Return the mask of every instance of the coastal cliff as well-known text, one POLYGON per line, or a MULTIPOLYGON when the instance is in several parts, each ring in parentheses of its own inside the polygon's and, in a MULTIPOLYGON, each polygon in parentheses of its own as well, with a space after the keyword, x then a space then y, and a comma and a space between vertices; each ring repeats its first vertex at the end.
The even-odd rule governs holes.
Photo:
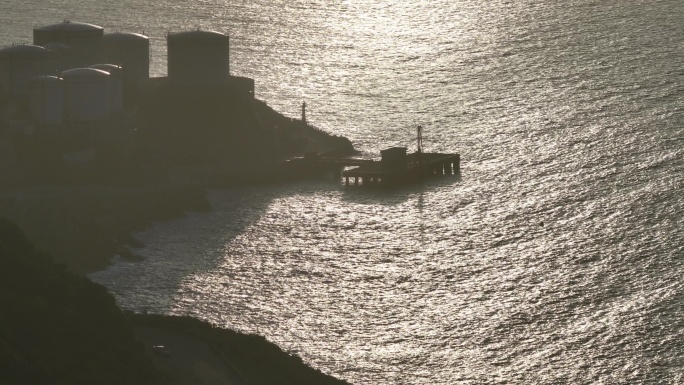
POLYGON ((49 256, 37 250, 15 224, 0 218, 0 306, 3 310, 0 318, 0 384, 35 384, 40 383, 63 384, 162 384, 145 354, 143 347, 135 341, 134 334, 122 312, 116 307, 113 297, 102 287, 81 276, 69 272, 62 266, 53 263, 49 256))

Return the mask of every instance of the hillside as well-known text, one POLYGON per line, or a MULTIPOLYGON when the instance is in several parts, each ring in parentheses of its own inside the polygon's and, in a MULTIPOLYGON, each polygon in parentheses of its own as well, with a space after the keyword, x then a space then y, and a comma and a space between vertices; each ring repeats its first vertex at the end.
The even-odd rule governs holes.
POLYGON ((143 331, 157 330, 156 334, 175 335, 175 340, 183 340, 187 352, 176 350, 171 352, 179 363, 180 373, 188 377, 187 385, 198 384, 208 377, 197 370, 194 360, 199 358, 196 346, 209 346, 203 354, 205 362, 212 361, 215 369, 223 367, 225 372, 239 373, 237 382, 249 385, 265 384, 292 385, 320 384, 342 385, 346 383, 326 375, 305 365, 298 357, 289 355, 262 337, 215 328, 208 324, 191 318, 124 314, 116 305, 114 299, 105 288, 52 262, 49 256, 37 250, 15 224, 0 218, 0 343, 0 384, 85 384, 111 385, 118 384, 177 384, 179 379, 173 377, 163 363, 165 359, 153 355, 150 344, 145 344, 136 338, 143 331))
POLYGON ((159 384, 159 378, 145 354, 144 347, 136 341, 132 328, 105 288, 92 282, 86 278, 69 272, 61 265, 54 264, 48 256, 36 250, 16 226, 4 219, 0 219, 0 323, 0 384, 113 384, 159 384))
POLYGON ((354 154, 354 148, 348 139, 326 133, 298 119, 288 118, 270 108, 265 102, 232 93, 230 89, 220 87, 186 88, 159 87, 149 89, 141 101, 141 128, 137 141, 140 158, 146 163, 160 164, 164 167, 189 166, 224 170, 226 175, 237 175, 252 174, 267 178, 269 167, 274 161, 293 156, 302 156, 305 152, 334 153, 345 155, 354 154))

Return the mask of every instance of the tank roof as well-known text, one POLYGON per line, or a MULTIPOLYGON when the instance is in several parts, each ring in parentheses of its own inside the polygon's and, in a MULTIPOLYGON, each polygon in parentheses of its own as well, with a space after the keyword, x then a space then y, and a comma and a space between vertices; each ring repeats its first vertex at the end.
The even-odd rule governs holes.
POLYGON ((102 64, 95 64, 88 67, 89 68, 91 68, 101 70, 108 72, 115 71, 119 71, 123 68, 122 67, 114 64, 104 63, 100 63, 102 64))
POLYGON ((194 30, 192 31, 188 31, 173 33, 169 33, 167 37, 170 40, 190 40, 195 41, 199 40, 204 41, 224 41, 228 39, 228 35, 214 31, 210 31, 194 30))
POLYGON ((62 72, 62 77, 66 79, 67 78, 96 78, 109 77, 110 75, 108 72, 101 70, 93 68, 76 68, 70 69, 62 72))
POLYGON ((13 45, 0 49, 0 54, 44 54, 50 52, 45 48, 40 46, 34 45, 13 45))
POLYGON ((70 45, 62 43, 56 42, 50 42, 52 43, 47 43, 42 46, 43 47, 51 51, 69 50, 73 48, 70 45))
POLYGON ((31 80, 32 82, 49 83, 62 83, 63 79, 59 77, 50 75, 43 75, 35 77, 31 80))
POLYGON ((127 32, 112 32, 104 34, 103 38, 107 41, 148 41, 149 37, 142 34, 127 32))
POLYGON ((34 30, 41 31, 68 31, 72 32, 83 31, 103 31, 104 28, 93 24, 77 22, 65 21, 60 23, 39 27, 34 28, 34 30))

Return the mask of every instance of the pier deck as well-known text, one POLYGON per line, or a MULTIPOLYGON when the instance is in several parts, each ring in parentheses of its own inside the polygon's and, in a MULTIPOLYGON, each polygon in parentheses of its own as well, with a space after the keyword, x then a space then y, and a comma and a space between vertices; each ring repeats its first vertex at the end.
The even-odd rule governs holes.
POLYGON ((345 170, 342 175, 345 179, 345 185, 386 186, 392 186, 416 182, 421 179, 431 176, 450 175, 460 173, 460 154, 428 153, 419 153, 415 152, 410 154, 406 154, 406 163, 399 166, 388 164, 381 161, 370 162, 349 170, 345 170))

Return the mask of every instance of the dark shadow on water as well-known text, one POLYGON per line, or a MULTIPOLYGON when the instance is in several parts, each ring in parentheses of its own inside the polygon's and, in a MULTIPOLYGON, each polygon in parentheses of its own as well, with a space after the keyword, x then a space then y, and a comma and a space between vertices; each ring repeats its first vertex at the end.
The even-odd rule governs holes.
POLYGON ((160 313, 172 313, 176 298, 184 280, 193 275, 201 275, 214 270, 222 264, 231 253, 230 245, 264 217, 275 200, 299 196, 306 197, 318 195, 340 196, 340 187, 330 180, 314 180, 270 185, 258 185, 209 190, 207 196, 212 208, 207 212, 190 214, 178 220, 158 223, 151 229, 135 234, 146 246, 133 251, 144 258, 139 261, 130 261, 116 257, 114 266, 88 275, 94 280, 106 286, 115 296, 123 308, 141 312, 160 313))
POLYGON ((458 186, 462 179, 460 174, 428 178, 417 183, 404 185, 388 188, 365 186, 357 186, 353 185, 347 186, 343 184, 340 185, 343 191, 342 200, 362 204, 396 205, 406 202, 409 198, 418 194, 422 195, 426 191, 441 189, 451 185, 458 186))
POLYGON ((263 186, 256 186, 219 190, 212 190, 207 193, 212 209, 204 213, 192 213, 181 219, 169 222, 157 223, 154 228, 136 234, 147 246, 134 251, 144 259, 134 262, 118 258, 112 267, 89 275, 93 280, 106 286, 115 296, 122 307, 134 311, 166 314, 173 311, 175 297, 184 279, 192 275, 201 274, 214 270, 225 260, 226 254, 231 252, 226 247, 263 217, 273 200, 281 196, 279 189, 270 189, 263 186))
MULTIPOLYGON (((425 200, 422 195, 450 186, 457 188, 460 176, 444 176, 425 180, 421 183, 399 187, 395 189, 376 189, 344 185, 335 181, 323 180, 302 181, 282 184, 262 185, 212 190, 207 193, 212 208, 209 212, 191 214, 178 221, 159 223, 153 229, 137 234, 147 246, 134 251, 143 256, 143 260, 136 262, 120 260, 112 268, 90 275, 94 280, 107 286, 115 295, 123 307, 134 310, 166 313, 172 311, 183 280, 192 275, 202 274, 214 270, 221 265, 232 252, 230 245, 264 217, 275 200, 293 197, 323 196, 341 200, 342 204, 386 205, 391 206, 400 205, 418 196, 418 212, 422 215, 425 200)), ((421 234, 425 225, 421 223, 421 234)))
POLYGON ((406 186, 395 189, 391 189, 369 188, 361 186, 341 186, 343 193, 341 197, 342 201, 356 204, 379 205, 383 205, 392 206, 404 203, 408 200, 411 195, 415 194, 415 191, 413 192, 406 186))

